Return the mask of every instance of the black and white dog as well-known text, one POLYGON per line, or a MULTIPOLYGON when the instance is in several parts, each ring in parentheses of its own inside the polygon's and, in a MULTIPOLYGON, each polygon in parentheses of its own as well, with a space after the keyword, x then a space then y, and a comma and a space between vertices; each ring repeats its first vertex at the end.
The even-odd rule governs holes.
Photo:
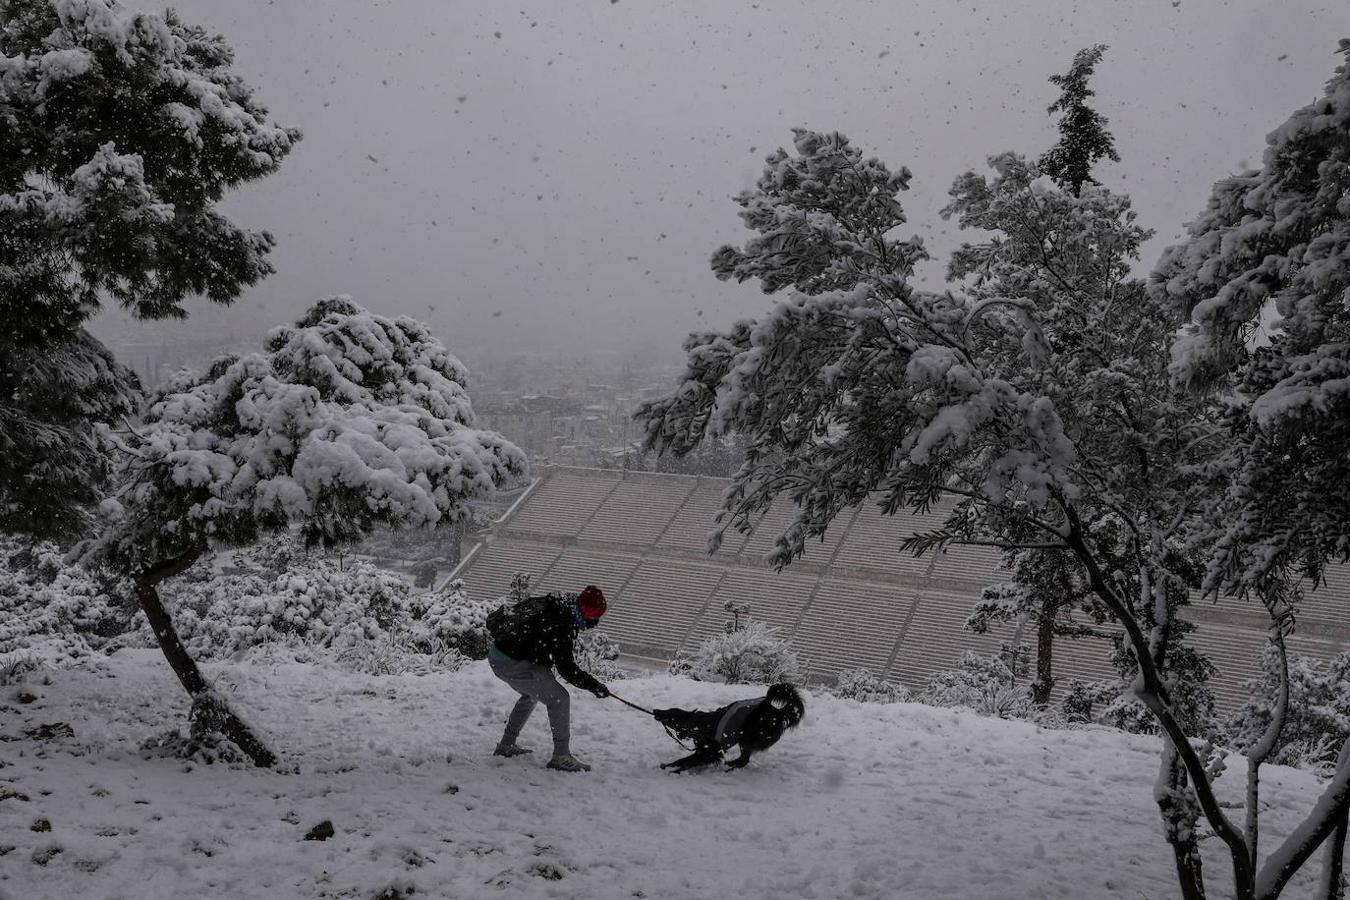
POLYGON ((660 766, 677 772, 718 762, 732 746, 740 746, 740 756, 727 764, 729 769, 745 767, 754 753, 768 749, 776 743, 787 729, 797 726, 804 716, 804 701, 795 687, 787 682, 771 685, 766 697, 738 701, 715 710, 658 709, 654 711, 655 718, 680 738, 692 741, 695 746, 693 754, 660 766))

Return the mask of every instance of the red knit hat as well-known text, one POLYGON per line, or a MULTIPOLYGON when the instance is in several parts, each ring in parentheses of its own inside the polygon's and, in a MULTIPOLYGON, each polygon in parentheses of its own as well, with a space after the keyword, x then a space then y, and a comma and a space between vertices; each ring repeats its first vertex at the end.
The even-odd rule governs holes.
POLYGON ((592 585, 588 585, 580 592, 577 602, 577 610, 584 619, 598 619, 606 612, 607 604, 603 593, 599 587, 592 585))

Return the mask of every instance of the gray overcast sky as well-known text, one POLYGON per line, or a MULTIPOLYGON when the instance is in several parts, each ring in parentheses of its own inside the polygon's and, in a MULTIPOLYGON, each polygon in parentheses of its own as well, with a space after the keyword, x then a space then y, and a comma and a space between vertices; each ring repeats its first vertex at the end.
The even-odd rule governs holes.
POLYGON ((1203 204, 1213 180, 1259 159, 1264 134, 1317 94, 1333 70, 1337 38, 1350 35, 1350 4, 1301 0, 891 0, 887 2, 556 0, 469 3, 437 0, 179 0, 183 19, 224 33, 237 50, 236 67, 283 124, 301 126, 306 136, 276 175, 231 194, 226 208, 241 224, 274 232, 276 272, 229 310, 201 314, 174 329, 252 334, 292 318, 318 296, 343 291, 380 313, 414 315, 433 324, 452 349, 473 359, 493 350, 626 351, 674 356, 686 331, 757 313, 768 304, 755 285, 722 285, 707 270, 713 248, 745 237, 730 196, 754 181, 766 152, 789 143, 791 126, 842 131, 868 153, 914 172, 913 189, 902 197, 912 228, 941 260, 956 238, 937 214, 954 177, 1003 149, 1038 154, 1055 140, 1048 75, 1065 70, 1075 50, 1098 41, 1111 46, 1094 84, 1124 161, 1099 172, 1105 184, 1131 194, 1144 224, 1159 231, 1142 260, 1146 268, 1203 204))

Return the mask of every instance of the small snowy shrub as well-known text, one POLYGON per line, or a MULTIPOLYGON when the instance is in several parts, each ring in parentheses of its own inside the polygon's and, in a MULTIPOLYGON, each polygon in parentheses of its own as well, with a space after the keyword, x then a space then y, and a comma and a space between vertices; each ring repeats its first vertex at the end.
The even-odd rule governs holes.
MULTIPOLYGON (((1350 736, 1350 652, 1344 652, 1329 661, 1291 654, 1288 659, 1289 677, 1289 703, 1284 725, 1275 751, 1268 761, 1272 763, 1324 770, 1333 765, 1340 747, 1350 736)), ((1244 683, 1250 695, 1244 706, 1228 723, 1233 742, 1243 750, 1260 738, 1269 723, 1278 693, 1278 656, 1273 648, 1267 647, 1262 658, 1263 674, 1244 683)))
POLYGON ((1121 681, 1108 681, 1086 682, 1073 680, 1059 704, 1059 713, 1068 724, 1083 724, 1100 721, 1101 713, 1113 704, 1127 687, 1121 681))
POLYGON ((1158 734, 1158 726, 1154 716, 1142 702, 1127 693, 1121 693, 1101 711, 1097 719, 1100 723, 1134 734, 1158 734))
POLYGON ((256 571, 260 574, 268 574, 275 575, 287 572, 294 566, 300 565, 307 561, 310 554, 299 535, 289 531, 265 536, 256 543, 235 549, 230 555, 235 566, 256 571))
POLYGON ((930 705, 950 707, 966 707, 980 714, 1002 718, 1025 718, 1031 710, 1032 704, 1027 685, 1019 683, 1012 669, 998 656, 984 657, 972 651, 965 651, 956 669, 935 672, 931 674, 919 700, 930 705))
POLYGON ((40 668, 42 664, 39 658, 36 654, 26 651, 17 651, 0 655, 0 687, 21 682, 26 674, 40 668))
POLYGON ((411 629, 415 643, 428 649, 440 643, 452 648, 470 659, 484 659, 491 641, 486 624, 488 615, 508 601, 502 599, 472 600, 463 593, 461 581, 454 581, 439 591, 431 592, 410 598, 412 621, 411 629))
POLYGON ((627 674, 617 663, 620 653, 619 645, 602 631, 593 629, 582 632, 578 637, 575 646, 575 660, 580 667, 602 681, 611 681, 624 678, 627 674))
POLYGON ((910 692, 902 685, 888 681, 865 668, 854 668, 839 671, 831 691, 836 697, 867 703, 886 703, 903 702, 910 699, 910 692))
POLYGON ((350 645, 338 653, 336 658, 339 665, 349 671, 370 675, 423 675, 435 672, 452 672, 457 670, 469 659, 456 649, 443 643, 428 647, 421 645, 406 631, 382 634, 370 640, 350 645))
POLYGON ((121 583, 100 581, 83 568, 65 564, 60 547, 48 541, 34 542, 16 537, 0 536, 0 659, 23 657, 57 667, 88 656, 112 637, 130 626, 129 600, 121 583))
POLYGON ((779 637, 778 630, 762 622, 752 621, 742 629, 709 637, 695 651, 679 653, 670 665, 670 673, 704 681, 720 680, 730 683, 767 684, 801 681, 802 667, 797 653, 788 640, 779 637))

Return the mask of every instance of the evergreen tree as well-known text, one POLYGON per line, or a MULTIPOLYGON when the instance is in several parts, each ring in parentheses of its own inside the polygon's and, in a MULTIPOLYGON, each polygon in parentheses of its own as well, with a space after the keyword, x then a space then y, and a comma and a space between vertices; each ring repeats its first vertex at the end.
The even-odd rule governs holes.
POLYGON ((140 397, 138 380, 82 327, 67 339, 40 348, 8 346, 0 335, 0 531, 26 533, 41 537, 59 537, 86 531, 90 508, 97 503, 110 468, 108 455, 91 428, 94 422, 117 422, 135 413, 140 397))
POLYGON ((1051 114, 1062 113, 1059 123, 1060 140, 1038 160, 1039 168, 1063 189, 1078 197, 1085 184, 1098 184, 1091 176, 1092 167, 1103 157, 1119 162, 1113 137, 1106 129, 1107 119, 1087 105, 1088 99, 1096 94, 1087 85, 1107 47, 1098 44, 1078 51, 1068 72, 1051 76, 1048 80, 1062 89, 1062 94, 1046 111, 1051 114))
POLYGON ((79 521, 75 506, 96 496, 101 465, 92 439, 92 421, 122 416, 134 400, 135 382, 81 327, 106 297, 144 318, 183 317, 182 300, 196 294, 224 304, 269 272, 270 235, 236 227, 216 207, 228 188, 273 172, 301 135, 273 124, 247 84, 231 71, 232 51, 222 38, 181 22, 176 15, 133 12, 113 0, 0 0, 0 322, 0 420, 5 461, 0 462, 0 515, 9 526, 50 533, 68 530, 79 521), (73 448, 68 464, 42 463, 53 445, 73 448))
POLYGON ((1220 548, 1210 572, 1210 587, 1281 597, 1300 574, 1318 580, 1327 560, 1350 558, 1350 39, 1339 45, 1348 62, 1339 66, 1321 98, 1297 111, 1269 135, 1262 167, 1216 183, 1206 209, 1189 227, 1187 240, 1166 250, 1152 277, 1152 289, 1190 317, 1174 348, 1174 374, 1194 387, 1236 387, 1227 396, 1233 440, 1216 470, 1216 481, 1229 487, 1211 516, 1220 548), (1272 312, 1278 317, 1265 342, 1254 339, 1262 318, 1272 312))
POLYGON ((1238 897, 1274 897, 1345 812, 1350 793, 1335 781, 1308 820, 1259 866, 1253 834, 1261 803, 1249 778, 1248 831, 1230 821, 1215 792, 1216 758, 1190 740, 1204 728, 1204 696, 1189 697, 1190 680, 1206 671, 1204 661, 1185 651, 1177 608, 1200 582, 1196 554, 1204 549, 1204 532, 1191 527, 1209 507, 1204 468, 1224 435, 1209 401, 1177 389, 1168 373, 1168 339, 1179 324, 1178 312, 1129 273, 1147 232, 1137 226, 1128 200, 1097 187, 1074 194, 1047 186, 1036 167, 1012 153, 994 157, 994 179, 969 173, 956 180, 947 214, 988 236, 955 252, 948 273, 964 290, 932 295, 906 283, 914 255, 886 235, 903 220, 894 193, 903 185, 875 160, 849 177, 832 178, 861 156, 841 137, 798 133, 799 160, 779 152, 759 180, 765 196, 742 204, 757 235, 741 251, 718 251, 714 271, 765 275, 764 286, 799 286, 761 318, 686 339, 686 372, 674 391, 641 407, 650 449, 685 454, 707 437, 736 432, 746 446, 746 460, 724 495, 717 528, 751 530, 776 498, 785 495, 798 509, 769 557, 778 566, 789 564, 847 508, 873 501, 886 513, 929 510, 944 495, 958 501, 941 529, 896 542, 918 553, 956 543, 1069 552, 1082 568, 1093 593, 1122 629, 1120 648, 1134 673, 1130 688, 1165 736, 1156 799, 1185 898, 1204 897, 1198 826, 1202 817, 1229 850, 1238 897), (1093 527, 1115 517, 1122 538, 1103 547, 1093 527), (855 216, 857 209, 887 210, 885 216, 855 216))
POLYGON ((188 570, 209 547, 246 545, 296 526, 307 543, 329 547, 354 542, 382 524, 394 527, 431 527, 471 516, 469 501, 489 497, 498 485, 525 473, 523 452, 496 434, 477 429, 465 386, 468 372, 420 322, 375 316, 345 298, 332 298, 316 304, 294 327, 274 329, 262 353, 218 359, 206 373, 183 372, 151 395, 143 422, 115 436, 121 452, 115 497, 103 503, 111 522, 99 537, 83 546, 82 559, 128 577, 167 660, 196 705, 208 708, 224 722, 225 733, 260 765, 270 764, 274 755, 213 690, 185 648, 157 591, 160 582, 188 570))
MULTIPOLYGON (((1205 516, 1213 546, 1205 588, 1258 596, 1273 618, 1272 647, 1277 656, 1276 701, 1265 732, 1248 748, 1249 809, 1255 808, 1259 764, 1277 752, 1282 729, 1300 716, 1290 705, 1291 679, 1282 636, 1292 627, 1305 576, 1316 586, 1328 560, 1350 558, 1350 41, 1343 38, 1339 50, 1346 58, 1326 85, 1324 94, 1268 134, 1262 167, 1216 182, 1205 211, 1189 226, 1187 239, 1165 251, 1152 277, 1153 294, 1175 304, 1190 319, 1173 346, 1173 373, 1196 389, 1215 388, 1226 398, 1231 438, 1207 471, 1214 498, 1205 516), (1263 318, 1273 312, 1277 319, 1263 341, 1259 337, 1263 318)), ((1342 896, 1346 887, 1342 859, 1350 828, 1350 741, 1343 741, 1330 781, 1313 819, 1272 853, 1251 896, 1275 896, 1323 840, 1328 844, 1322 887, 1323 897, 1342 896)), ((1248 854, 1255 859, 1258 831, 1249 818, 1248 854)))

